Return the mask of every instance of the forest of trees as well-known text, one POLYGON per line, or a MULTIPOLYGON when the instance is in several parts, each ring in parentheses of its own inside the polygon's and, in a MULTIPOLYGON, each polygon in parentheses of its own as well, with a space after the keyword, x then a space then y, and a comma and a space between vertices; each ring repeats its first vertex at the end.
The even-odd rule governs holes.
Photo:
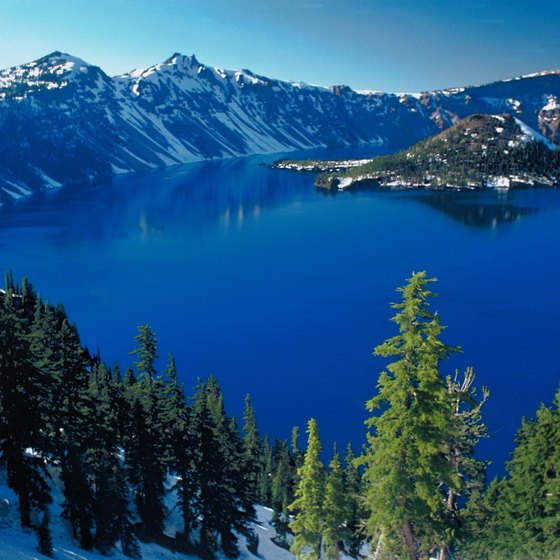
POLYGON ((299 448, 299 429, 294 427, 289 441, 261 436, 250 397, 246 396, 242 421, 228 415, 217 379, 199 380, 192 395, 186 396, 171 354, 164 372, 158 372, 157 336, 148 325, 140 326, 135 340, 134 367, 122 372, 117 364, 110 367, 82 346, 76 326, 70 322, 63 308, 44 301, 25 278, 18 286, 9 274, 0 301, 0 461, 7 483, 17 496, 21 526, 36 530, 39 551, 52 555, 51 524, 59 522, 51 516, 54 480, 62 487, 63 513, 79 546, 109 554, 117 547, 130 558, 140 558, 140 542, 155 542, 181 552, 212 558, 219 549, 231 558, 239 554, 239 538, 245 538, 249 551, 258 552, 258 539, 253 530, 256 503, 272 507, 277 546, 289 547, 298 558, 335 560, 342 556, 411 560, 432 558, 474 560, 525 559, 551 560, 560 558, 560 390, 551 406, 542 405, 534 419, 522 421, 506 477, 486 483, 486 464, 475 456, 476 443, 487 435, 481 412, 490 394, 484 387, 477 395, 474 370, 444 376, 441 363, 459 348, 446 345, 440 337, 444 328, 430 307, 432 279, 424 271, 413 275, 402 289, 393 320, 399 331, 374 350, 387 364, 378 379, 377 392, 366 404, 369 413, 364 450, 357 457, 349 444, 341 457, 335 444, 326 466, 317 421, 308 421, 306 449, 299 448), (166 534, 166 499, 171 494, 181 513, 183 530, 173 535, 166 534))

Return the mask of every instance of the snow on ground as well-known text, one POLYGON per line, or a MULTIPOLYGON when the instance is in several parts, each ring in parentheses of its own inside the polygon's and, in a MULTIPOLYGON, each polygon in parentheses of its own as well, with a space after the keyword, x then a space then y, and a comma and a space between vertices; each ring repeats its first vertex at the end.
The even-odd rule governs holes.
POLYGON ((489 177, 486 181, 486 186, 492 188, 509 188, 511 182, 509 177, 501 176, 497 176, 495 177, 489 177))
POLYGON ((522 141, 528 141, 533 140, 544 143, 549 149, 554 150, 556 149, 556 145, 541 134, 532 128, 527 125, 522 121, 514 117, 516 123, 520 128, 523 135, 522 141))
MULTIPOLYGON (((25 530, 20 527, 17 505, 17 498, 11 489, 6 486, 4 473, 0 472, 0 560, 43 560, 47 558, 37 551, 37 537, 35 531, 25 530)), ((60 504, 62 500, 61 488, 55 482, 53 489, 53 503, 51 507, 51 528, 55 560, 104 560, 108 558, 95 551, 84 551, 73 541, 67 522, 60 517, 60 504)), ((248 551, 243 540, 240 541, 240 560, 294 560, 295 556, 287 550, 277 545, 271 540, 276 534, 271 522, 272 510, 262 506, 256 506, 257 518, 254 529, 259 538, 258 557, 248 551)), ((154 544, 141 544, 140 545, 143 560, 200 560, 198 557, 175 552, 154 544)), ((168 494, 166 505, 170 513, 165 531, 171 535, 182 528, 180 514, 173 501, 172 494, 168 494)), ((113 560, 128 560, 119 550, 115 549, 109 558, 113 560)), ((227 560, 225 556, 216 554, 217 560, 227 560)), ((171 476, 168 483, 168 489, 174 481, 171 476)))
POLYGON ((338 188, 339 190, 343 190, 348 187, 352 185, 353 181, 353 179, 349 177, 342 177, 341 179, 340 177, 338 184, 338 188))

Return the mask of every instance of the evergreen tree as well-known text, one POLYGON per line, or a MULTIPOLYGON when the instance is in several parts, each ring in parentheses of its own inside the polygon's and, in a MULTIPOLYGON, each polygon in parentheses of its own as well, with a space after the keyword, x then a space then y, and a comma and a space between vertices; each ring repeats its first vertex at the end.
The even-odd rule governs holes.
POLYGON ((6 277, 6 292, 0 298, 0 463, 6 466, 8 484, 17 495, 21 524, 25 527, 37 527, 38 523, 34 518, 34 513, 44 511, 46 506, 51 500, 48 481, 49 478, 42 453, 45 440, 44 427, 46 423, 47 412, 46 403, 50 388, 48 376, 33 363, 29 346, 29 325, 26 319, 21 295, 17 289, 10 274, 6 277))
POLYGON ((57 312, 61 321, 59 336, 61 355, 61 371, 56 394, 60 396, 54 407, 58 414, 56 425, 58 424, 55 454, 58 458, 65 499, 64 514, 70 521, 74 537, 79 541, 81 548, 90 549, 94 546, 93 525, 94 492, 92 486, 92 476, 88 462, 88 453, 94 440, 92 420, 94 404, 89 393, 89 383, 88 362, 75 327, 68 324, 60 308, 57 312))
POLYGON ((118 412, 116 403, 112 376, 103 363, 94 364, 90 380, 90 393, 96 405, 92 415, 93 441, 88 453, 89 470, 92 474, 94 491, 95 547, 104 554, 108 554, 120 539, 123 550, 129 555, 135 545, 135 539, 129 506, 127 488, 123 485, 124 477, 124 466, 120 456, 118 412))
POLYGON ((164 415, 168 444, 168 459, 170 467, 177 475, 177 480, 174 487, 177 497, 177 502, 181 510, 183 521, 183 531, 181 536, 183 540, 187 540, 194 525, 194 514, 192 510, 192 502, 195 492, 192 469, 192 437, 190 429, 190 418, 191 412, 186 403, 183 387, 179 384, 174 356, 170 355, 168 365, 166 369, 166 383, 167 393, 164 403, 164 415))
POLYGON ((442 542, 438 560, 446 560, 452 552, 450 548, 450 541, 457 540, 461 537, 461 533, 465 533, 464 520, 465 511, 459 509, 459 499, 465 501, 482 494, 486 481, 486 472, 487 462, 474 458, 475 447, 481 438, 487 435, 486 425, 482 421, 482 408, 489 397, 489 390, 484 386, 482 390, 482 400, 477 400, 477 392, 474 386, 475 374, 473 368, 468 368, 461 378, 457 371, 454 378, 448 377, 446 381, 447 387, 454 413, 456 427, 448 443, 447 456, 461 482, 460 488, 446 487, 447 494, 446 499, 449 521, 446 541, 442 542))
POLYGON ((343 468, 335 445, 332 459, 329 465, 329 473, 326 480, 325 491, 325 495, 323 507, 323 521, 324 525, 323 530, 323 545, 325 556, 328 560, 338 560, 343 544, 349 538, 349 529, 347 525, 349 502, 347 491, 345 485, 343 468))
POLYGON ((261 470, 258 477, 258 493, 259 503, 267 506, 271 506, 271 494, 273 471, 273 458, 272 449, 269 442, 269 438, 268 434, 265 434, 263 442, 263 459, 261 465, 261 470))
POLYGON ((203 554, 208 555, 219 546, 229 557, 238 555, 235 532, 247 535, 251 534, 250 526, 255 514, 244 478, 245 459, 243 445, 234 422, 226 416, 221 391, 215 378, 211 376, 207 382, 199 384, 195 395, 191 422, 193 447, 193 474, 197 492, 193 501, 199 526, 200 544, 203 554))
POLYGON ((323 518, 324 471, 324 467, 320 459, 321 447, 317 423, 313 418, 308 423, 308 444, 303 464, 298 473, 299 482, 295 494, 295 500, 289 507, 294 514, 294 520, 290 523, 290 527, 294 534, 294 539, 291 549, 298 559, 319 560, 321 555, 322 537, 324 527, 323 518))
POLYGON ((348 532, 345 541, 345 546, 347 551, 350 556, 357 557, 362 543, 361 531, 363 522, 366 516, 362 504, 362 483, 359 469, 356 465, 357 461, 351 444, 349 442, 346 449, 344 478, 347 500, 346 525, 348 532))
MULTIPOLYGON (((138 374, 137 381, 128 388, 127 392, 130 409, 131 429, 134 433, 125 440, 128 466, 129 480, 133 486, 137 511, 142 521, 143 537, 148 540, 157 539, 163 531, 166 512, 164 501, 165 481, 167 473, 167 442, 165 437, 164 386, 162 378, 157 375, 155 364, 157 357, 157 340, 155 334, 148 325, 138 327, 139 334, 134 338, 138 345, 132 353, 137 355, 139 359, 135 363, 138 374)), ((131 381, 130 375, 126 380, 131 381)))
POLYGON ((134 337, 137 347, 130 353, 137 355, 138 360, 134 363, 139 375, 139 378, 146 377, 153 382, 156 377, 156 373, 155 362, 158 358, 157 349, 157 339, 156 335, 149 325, 145 324, 138 327, 138 334, 134 337))
POLYGON ((560 558, 560 389, 552 406, 541 405, 535 418, 531 420, 524 419, 516 437, 516 447, 507 465, 508 477, 492 483, 483 499, 484 509, 471 507, 471 512, 478 513, 478 523, 471 521, 471 541, 462 551, 466 558, 479 558, 483 560, 496 560, 504 558, 515 560, 528 559, 533 560, 554 560, 560 558))
POLYGON ((291 448, 292 454, 294 458, 296 469, 298 469, 303 465, 304 455, 305 455, 303 451, 299 449, 298 441, 299 439, 299 426, 293 426, 291 434, 291 448))
POLYGON ((368 434, 368 447, 365 456, 366 502, 369 512, 368 531, 373 538, 378 552, 388 555, 396 554, 409 559, 425 558, 444 541, 450 518, 442 496, 442 488, 456 489, 460 486, 457 474, 446 456, 447 444, 454 436, 455 424, 451 403, 439 370, 439 363, 457 349, 446 345, 439 339, 443 329, 438 316, 428 310, 428 299, 434 295, 427 286, 435 280, 427 278, 425 272, 413 274, 406 286, 399 289, 403 297, 402 302, 392 305, 399 312, 392 318, 399 328, 399 333, 375 349, 375 355, 394 359, 379 377, 377 395, 367 403, 368 411, 380 411, 366 422, 374 431, 368 434))
POLYGON ((257 502, 259 498, 258 491, 258 482, 259 474, 262 469, 262 444, 257 425, 254 410, 251 403, 250 395, 247 394, 244 401, 243 428, 243 443, 245 459, 247 467, 246 475, 246 479, 251 498, 253 502, 257 502))
POLYGON ((286 542, 286 538, 289 530, 289 515, 288 506, 293 500, 294 468, 293 461, 285 441, 280 440, 276 440, 273 453, 273 474, 271 489, 271 506, 273 510, 272 521, 276 531, 277 537, 280 542, 286 542))

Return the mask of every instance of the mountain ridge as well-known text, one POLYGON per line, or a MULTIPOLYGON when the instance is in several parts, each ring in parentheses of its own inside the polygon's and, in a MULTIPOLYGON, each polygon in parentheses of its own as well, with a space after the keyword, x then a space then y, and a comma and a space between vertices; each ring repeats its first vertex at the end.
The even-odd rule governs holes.
POLYGON ((32 62, 0 71, 0 203, 16 199, 35 191, 73 183, 88 183, 108 180, 115 174, 210 159, 344 145, 372 143, 402 147, 434 134, 471 113, 512 113, 556 143, 560 138, 560 71, 552 70, 490 84, 415 94, 398 94, 375 91, 356 91, 347 86, 324 87, 274 79, 245 70, 225 70, 204 65, 195 57, 176 53, 160 63, 113 77, 108 76, 102 69, 70 54, 55 51, 32 62))

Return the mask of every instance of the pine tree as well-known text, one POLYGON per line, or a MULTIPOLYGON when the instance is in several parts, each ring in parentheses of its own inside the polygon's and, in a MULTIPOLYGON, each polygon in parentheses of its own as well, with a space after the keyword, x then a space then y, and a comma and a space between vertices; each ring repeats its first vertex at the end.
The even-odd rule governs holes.
POLYGON ((273 472, 273 461, 272 450, 269 441, 269 437, 266 433, 263 440, 263 459, 261 465, 261 470, 258 477, 258 502, 267 506, 271 506, 271 492, 273 472))
POLYGON ((293 501, 294 469, 293 460, 285 441, 281 440, 276 440, 273 452, 273 475, 271 489, 271 506, 273 510, 272 521, 276 531, 277 539, 281 542, 286 542, 286 538, 289 530, 289 518, 288 505, 293 501))
POLYGON ((478 523, 471 522, 471 532, 472 542, 465 549, 465 557, 470 558, 478 557, 484 560, 495 560, 506 557, 515 560, 525 559, 554 560, 560 556, 560 389, 552 406, 541 405, 535 418, 530 420, 524 419, 516 437, 516 447, 507 465, 508 477, 492 484, 483 499, 484 510, 471 508, 471 512, 479 513, 478 523))
POLYGON ((299 469, 303 464, 304 455, 305 455, 303 451, 299 449, 298 441, 299 439, 299 426, 293 426, 291 433, 291 448, 292 454, 294 458, 296 469, 299 469))
POLYGON ((250 525, 255 514, 244 478, 245 463, 243 446, 234 421, 227 418, 223 403, 223 397, 217 381, 213 376, 205 383, 200 383, 195 394, 191 423, 193 448, 193 475, 197 491, 193 501, 199 526, 200 544, 203 554, 208 555, 220 546, 227 556, 234 556, 238 554, 236 533, 251 535, 250 525))
POLYGON ((61 308, 56 311, 61 323, 59 334, 61 353, 61 375, 58 380, 57 394, 61 396, 55 404, 55 409, 58 414, 57 422, 56 455, 59 461, 65 499, 64 514, 70 521, 74 537, 79 540, 81 548, 90 549, 94 546, 93 527, 94 521, 93 516, 94 498, 88 461, 88 452, 94 439, 91 420, 94 407, 89 390, 88 362, 75 327, 68 324, 61 308))
POLYGON ((294 534, 294 539, 291 549, 298 559, 319 560, 321 553, 323 526, 323 519, 324 467, 320 459, 321 447, 317 423, 313 418, 308 423, 308 444, 303 465, 298 472, 299 483, 295 495, 295 501, 288 507, 294 514, 294 521, 289 525, 294 534))
POLYGON ((439 363, 457 349, 446 345, 439 338, 443 329, 438 316, 428 310, 428 301, 434 294, 427 288, 435 279, 428 279, 425 272, 413 274, 406 286, 399 289, 403 297, 402 302, 392 305, 399 312, 392 318, 399 328, 399 333, 375 349, 375 355, 394 359, 379 377, 378 394, 367 403, 368 411, 380 411, 366 422, 373 431, 367 437, 369 445, 365 456, 366 504, 369 511, 368 530, 379 553, 399 555, 412 560, 424 558, 444 540, 449 523, 448 514, 441 492, 442 488, 459 488, 459 480, 446 456, 447 444, 453 436, 455 425, 451 403, 439 370, 439 363))
POLYGON ((139 378, 146 377, 153 381, 156 379, 156 373, 155 362, 158 358, 157 349, 157 339, 156 335, 149 325, 145 324, 138 327, 138 334, 134 337, 137 347, 130 353, 137 355, 138 360, 134 363, 139 375, 139 378))
MULTIPOLYGON (((138 374, 137 381, 128 388, 127 392, 130 409, 132 434, 125 439, 129 477, 134 489, 137 511, 142 521, 144 538, 151 540, 157 539, 163 531, 166 512, 164 501, 164 484, 167 473, 164 402, 163 398, 165 391, 162 378, 157 375, 155 364, 157 357, 157 337, 148 325, 138 327, 139 334, 134 338, 138 345, 132 353, 137 355, 139 359, 135 363, 138 374)), ((126 379, 131 382, 130 376, 126 379)))
POLYGON ((93 480, 94 494, 95 546, 102 554, 109 554, 119 539, 126 554, 135 548, 135 537, 133 533, 127 488, 123 485, 124 477, 124 465, 120 456, 118 412, 113 383, 114 379, 103 363, 96 363, 93 368, 90 378, 90 392, 95 404, 91 419, 93 432, 93 438, 88 451, 88 468, 93 480))
POLYGON ((452 552, 450 548, 450 541, 459 539, 464 530, 465 518, 465 511, 459 509, 459 500, 465 501, 482 494, 486 481, 486 474, 487 462, 475 458, 475 447, 481 438, 487 436, 487 429, 482 420, 482 408, 489 398, 489 390, 484 386, 482 390, 482 400, 478 400, 476 389, 473 385, 475 380, 475 374, 473 368, 468 368, 461 378, 456 371, 454 378, 448 377, 446 381, 447 388, 453 409, 456 427, 448 443, 447 456, 461 482, 460 488, 446 487, 447 494, 446 499, 449 522, 446 541, 442 542, 438 560, 446 560, 452 552))
POLYGON ((190 427, 190 420, 191 412, 186 403, 183 387, 179 383, 174 357, 170 353, 169 361, 166 371, 166 385, 167 393, 164 402, 164 420, 166 425, 168 462, 170 467, 177 475, 177 480, 174 487, 177 497, 177 502, 181 510, 183 521, 183 531, 181 537, 186 542, 194 525, 194 514, 192 510, 192 502, 195 492, 192 469, 192 437, 190 427))
POLYGON ((345 487, 348 504, 346 515, 346 526, 349 530, 345 540, 345 548, 350 556, 357 557, 359 553, 362 542, 361 530, 365 515, 364 509, 361 504, 362 498, 362 483, 359 469, 356 465, 357 461, 351 444, 348 442, 346 450, 344 476, 345 487))
POLYGON ((34 364, 29 346, 29 321, 21 297, 10 274, 6 276, 6 290, 0 300, 0 463, 6 466, 8 484, 17 495, 21 524, 25 527, 37 527, 33 512, 44 511, 47 504, 51 502, 47 471, 42 453, 45 440, 44 428, 47 416, 47 403, 50 387, 48 375, 34 364))
POLYGON ((343 468, 335 444, 333 453, 333 457, 329 465, 329 472, 326 480, 325 491, 325 495, 323 507, 323 545, 325 556, 328 560, 338 560, 343 544, 349 538, 349 530, 347 524, 349 501, 345 485, 343 468))
POLYGON ((247 394, 244 401, 243 428, 243 442, 244 452, 247 468, 246 475, 247 483, 252 500, 254 503, 258 501, 258 482, 259 474, 262 469, 262 444, 257 425, 254 410, 251 403, 250 395, 247 394))

